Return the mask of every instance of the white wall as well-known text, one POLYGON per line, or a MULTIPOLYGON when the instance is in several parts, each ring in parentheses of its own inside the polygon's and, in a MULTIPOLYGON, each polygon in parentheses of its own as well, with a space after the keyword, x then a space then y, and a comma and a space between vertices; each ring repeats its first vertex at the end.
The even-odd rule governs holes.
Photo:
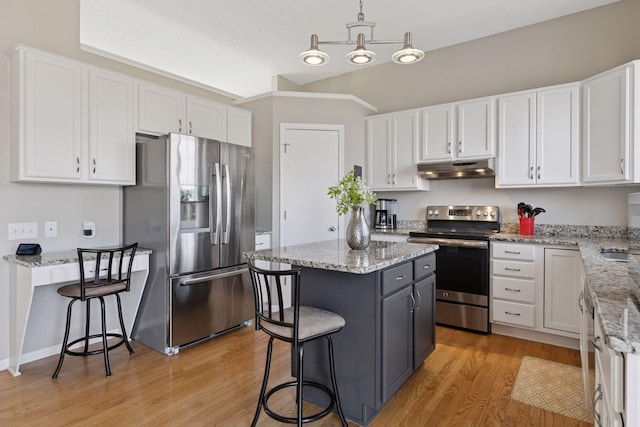
MULTIPOLYGON (((120 188, 111 186, 95 186, 9 183, 10 136, 8 54, 13 47, 19 43, 116 71, 212 99, 219 102, 230 103, 230 99, 81 51, 79 41, 79 0, 0 0, 0 93, 0 255, 15 253, 19 241, 9 241, 7 224, 14 222, 37 222, 39 238, 25 241, 39 242, 45 251, 69 250, 80 246, 102 246, 120 243, 120 188), (96 221, 97 236, 89 241, 81 237, 81 223, 85 220, 96 221), (58 221, 58 236, 54 238, 44 238, 43 221, 58 221)), ((37 294, 25 345, 26 352, 54 345, 61 340, 64 323, 57 324, 53 319, 60 319, 59 314, 64 313, 66 302, 51 289, 37 294)), ((9 265, 0 259, 0 369, 6 365, 9 352, 9 265)))

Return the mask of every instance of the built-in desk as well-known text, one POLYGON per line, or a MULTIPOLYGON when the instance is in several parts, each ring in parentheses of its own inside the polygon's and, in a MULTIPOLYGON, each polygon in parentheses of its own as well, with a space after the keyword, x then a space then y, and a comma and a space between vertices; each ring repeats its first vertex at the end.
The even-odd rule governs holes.
MULTIPOLYGON (((9 332, 10 336, 9 349, 10 354, 8 371, 14 376, 20 375, 20 366, 23 356, 23 348, 36 287, 53 285, 58 286, 64 283, 80 280, 77 251, 70 251, 51 253, 45 253, 35 256, 6 255, 2 258, 10 264, 10 295, 9 332)), ((122 294, 123 314, 127 331, 131 332, 144 287, 149 273, 149 258, 150 250, 138 248, 134 261, 130 292, 122 294)), ((59 353, 61 344, 56 347, 48 348, 41 352, 35 357, 30 357, 30 361, 59 353)), ((64 330, 64 318, 50 320, 59 323, 61 332, 64 330)), ((114 332, 117 327, 117 316, 108 316, 115 317, 114 332)), ((99 325, 99 321, 91 323, 99 325)))

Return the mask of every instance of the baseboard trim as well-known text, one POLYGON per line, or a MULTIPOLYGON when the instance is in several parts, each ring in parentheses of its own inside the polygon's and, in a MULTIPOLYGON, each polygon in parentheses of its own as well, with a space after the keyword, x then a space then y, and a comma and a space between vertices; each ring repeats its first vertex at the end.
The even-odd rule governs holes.
POLYGON ((574 349, 580 349, 580 342, 579 338, 566 337, 543 332, 530 330, 493 323, 491 325, 491 332, 497 334, 533 341, 574 349))

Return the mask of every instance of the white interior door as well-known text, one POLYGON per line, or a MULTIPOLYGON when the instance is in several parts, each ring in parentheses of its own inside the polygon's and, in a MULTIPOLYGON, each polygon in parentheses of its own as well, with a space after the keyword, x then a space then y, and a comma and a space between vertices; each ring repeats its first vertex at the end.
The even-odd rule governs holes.
POLYGON ((281 124, 280 130, 281 154, 281 166, 280 187, 281 203, 280 216, 280 246, 286 246, 335 239, 341 236, 341 229, 334 199, 330 199, 327 193, 328 187, 339 181, 343 173, 344 125, 281 124))

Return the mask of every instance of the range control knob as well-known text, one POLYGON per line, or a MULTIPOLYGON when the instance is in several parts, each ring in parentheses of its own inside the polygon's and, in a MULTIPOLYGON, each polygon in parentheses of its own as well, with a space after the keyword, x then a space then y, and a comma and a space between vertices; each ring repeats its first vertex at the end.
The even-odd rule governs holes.
POLYGON ((496 217, 496 213, 495 211, 491 211, 490 215, 491 215, 492 218, 495 218, 496 217))
POLYGON ((489 214, 488 213, 488 212, 485 211, 483 214, 486 218, 489 214))
POLYGON ((439 215, 439 211, 437 210, 435 210, 434 213, 435 216, 438 216, 439 215))
POLYGON ((481 211, 477 210, 479 211, 476 211, 476 216, 479 217, 481 216, 481 211))
POLYGON ((428 212, 428 216, 432 216, 433 214, 433 210, 429 210, 428 212))

